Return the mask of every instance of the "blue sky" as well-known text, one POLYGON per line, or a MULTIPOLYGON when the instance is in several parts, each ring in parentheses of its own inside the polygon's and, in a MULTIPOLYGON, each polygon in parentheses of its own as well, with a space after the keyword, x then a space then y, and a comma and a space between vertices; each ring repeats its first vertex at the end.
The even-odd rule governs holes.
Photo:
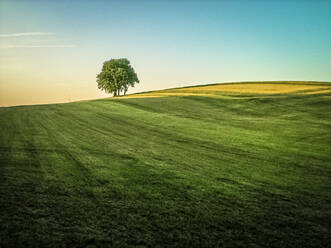
POLYGON ((95 76, 101 69, 102 64, 106 59, 126 57, 130 60, 137 73, 141 83, 128 92, 133 92, 189 85, 236 81, 271 80, 308 80, 331 81, 331 1, 316 0, 242 1, 161 1, 94 1, 0 1, 0 105, 10 105, 60 102, 103 97, 108 96, 96 88, 95 76))

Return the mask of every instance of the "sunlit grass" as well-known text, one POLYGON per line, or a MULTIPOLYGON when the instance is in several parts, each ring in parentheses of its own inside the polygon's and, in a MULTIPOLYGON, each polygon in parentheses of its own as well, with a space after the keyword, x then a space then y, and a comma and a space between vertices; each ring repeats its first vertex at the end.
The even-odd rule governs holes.
POLYGON ((264 94, 268 95, 289 94, 316 94, 327 93, 331 91, 331 85, 328 85, 311 82, 270 82, 264 83, 258 82, 253 82, 249 83, 245 82, 246 83, 232 83, 192 87, 171 89, 167 90, 162 90, 137 94, 133 94, 122 97, 125 98, 139 98, 156 97, 179 96, 225 96, 243 94, 264 94))
POLYGON ((302 94, 322 94, 331 93, 331 89, 329 87, 328 89, 320 90, 312 91, 302 92, 302 94))
POLYGON ((215 86, 196 87, 185 89, 179 89, 175 91, 192 92, 209 92, 212 94, 216 92, 251 93, 264 94, 276 94, 293 93, 302 91, 313 90, 317 89, 322 90, 328 89, 331 87, 325 86, 304 85, 280 84, 243 84, 237 83, 239 84, 213 85, 215 86))

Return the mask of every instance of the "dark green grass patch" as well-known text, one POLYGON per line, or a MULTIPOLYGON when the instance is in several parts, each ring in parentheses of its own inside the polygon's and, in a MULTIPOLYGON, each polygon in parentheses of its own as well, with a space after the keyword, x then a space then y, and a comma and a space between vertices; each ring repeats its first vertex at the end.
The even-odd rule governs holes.
POLYGON ((102 100, 64 104, 0 108, 0 247, 228 247, 327 247, 331 242, 331 99, 330 95, 284 95, 274 96, 249 97, 234 99, 191 96, 175 97, 102 100))

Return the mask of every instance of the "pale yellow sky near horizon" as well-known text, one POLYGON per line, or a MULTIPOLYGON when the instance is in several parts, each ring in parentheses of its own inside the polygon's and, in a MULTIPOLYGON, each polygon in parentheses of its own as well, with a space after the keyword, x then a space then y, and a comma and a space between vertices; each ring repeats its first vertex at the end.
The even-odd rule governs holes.
POLYGON ((324 1, 130 1, 130 5, 125 1, 30 1, 0 0, 0 106, 55 103, 100 98, 110 96, 97 88, 96 76, 100 71, 104 61, 114 58, 129 58, 141 82, 127 92, 131 93, 202 84, 245 81, 279 81, 283 80, 302 81, 331 81, 331 30, 330 1, 324 1))
MULTIPOLYGON (((110 96, 97 88, 96 75, 100 72, 103 62, 106 58, 98 60, 85 57, 80 54, 81 49, 76 47, 70 48, 61 48, 32 48, 2 49, 0 64, 0 106, 28 105, 35 104, 60 103, 81 100, 101 98, 110 96)), ((183 68, 177 63, 169 64, 165 61, 163 66, 155 66, 156 62, 151 59, 137 65, 135 61, 131 60, 132 64, 138 75, 140 82, 134 88, 130 88, 128 93, 162 89, 174 87, 221 82, 216 79, 217 71, 224 76, 225 70, 232 71, 229 65, 222 65, 218 70, 215 66, 211 71, 204 68, 197 68, 195 64, 191 67, 183 68)), ((247 78, 257 78, 252 75, 247 78)), ((249 75, 248 68, 246 74, 249 75)))

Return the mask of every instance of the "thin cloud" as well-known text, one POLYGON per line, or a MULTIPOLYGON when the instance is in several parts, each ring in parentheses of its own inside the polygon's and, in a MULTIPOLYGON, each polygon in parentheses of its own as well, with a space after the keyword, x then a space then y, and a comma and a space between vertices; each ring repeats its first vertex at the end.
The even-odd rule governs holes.
POLYGON ((67 45, 10 45, 1 47, 2 49, 6 49, 21 48, 70 48, 75 47, 75 45, 69 44, 67 45))
POLYGON ((25 32, 23 33, 18 33, 4 34, 0 34, 0 38, 4 38, 17 37, 34 36, 39 36, 50 35, 54 35, 57 33, 51 32, 25 32))

